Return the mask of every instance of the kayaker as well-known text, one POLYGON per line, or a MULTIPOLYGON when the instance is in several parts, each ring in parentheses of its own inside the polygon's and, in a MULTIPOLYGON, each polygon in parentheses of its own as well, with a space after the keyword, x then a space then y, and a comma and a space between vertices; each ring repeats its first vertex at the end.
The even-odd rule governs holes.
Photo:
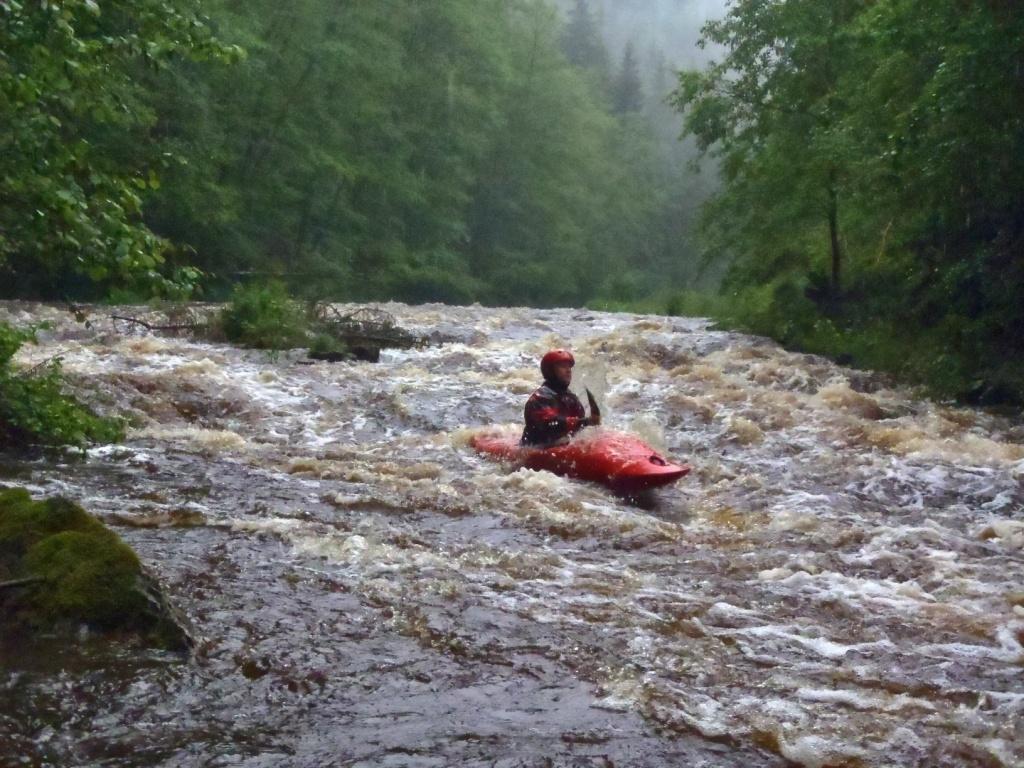
POLYGON ((525 445, 549 445, 569 437, 585 427, 600 425, 600 413, 592 407, 591 417, 587 418, 584 407, 578 397, 569 390, 575 361, 571 353, 563 349, 556 349, 546 353, 541 360, 540 367, 545 382, 530 397, 524 409, 525 425, 521 441, 525 445))

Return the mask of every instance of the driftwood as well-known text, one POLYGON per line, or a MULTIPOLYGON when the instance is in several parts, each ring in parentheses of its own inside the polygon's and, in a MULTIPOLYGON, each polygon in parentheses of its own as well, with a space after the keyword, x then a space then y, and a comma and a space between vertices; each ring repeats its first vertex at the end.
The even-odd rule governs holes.
POLYGON ((155 332, 175 334, 182 333, 190 334, 198 337, 209 338, 217 335, 219 326, 214 315, 207 306, 195 307, 184 304, 168 304, 159 309, 151 311, 164 318, 164 323, 121 314, 113 314, 109 316, 116 331, 120 322, 143 328, 151 332, 155 332))
POLYGON ((43 577, 27 577, 0 582, 0 590, 8 589, 26 586, 43 581, 43 577))
POLYGON ((426 346, 427 339, 416 335, 398 326, 393 315, 383 310, 363 307, 346 313, 341 312, 330 303, 318 303, 313 308, 315 330, 329 334, 353 349, 360 347, 367 349, 399 348, 404 349, 426 346))
POLYGON ((132 317, 117 315, 109 315, 113 321, 121 321, 142 326, 148 330, 155 332, 174 332, 186 330, 193 331, 200 327, 196 324, 155 325, 143 320, 132 317))
POLYGON ((26 379, 34 376, 37 371, 56 362, 58 363, 63 360, 63 356, 59 354, 49 357, 27 369, 22 370, 17 373, 17 378, 22 379, 26 379))

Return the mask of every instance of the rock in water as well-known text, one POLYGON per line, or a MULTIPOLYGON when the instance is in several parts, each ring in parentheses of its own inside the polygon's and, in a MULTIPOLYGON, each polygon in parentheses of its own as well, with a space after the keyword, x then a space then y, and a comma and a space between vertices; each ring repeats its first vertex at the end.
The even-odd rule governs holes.
POLYGON ((0 490, 0 596, 0 620, 5 638, 64 629, 72 631, 82 624, 99 631, 129 632, 173 650, 187 650, 193 642, 180 615, 173 609, 154 579, 146 573, 134 551, 112 531, 73 502, 59 497, 36 501, 22 488, 0 490))

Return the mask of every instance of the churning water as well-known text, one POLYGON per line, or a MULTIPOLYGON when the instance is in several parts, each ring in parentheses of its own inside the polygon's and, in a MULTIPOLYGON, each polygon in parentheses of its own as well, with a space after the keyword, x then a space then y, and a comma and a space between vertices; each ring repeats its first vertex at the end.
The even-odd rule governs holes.
POLYGON ((426 349, 384 353, 381 363, 307 364, 298 353, 277 355, 115 329, 98 309, 88 329, 54 308, 8 304, 0 318, 53 324, 40 345, 20 353, 26 366, 59 354, 80 392, 101 408, 128 414, 135 424, 126 443, 75 457, 3 464, 1 477, 39 493, 71 495, 118 529, 190 618, 201 639, 191 660, 88 642, 73 654, 46 645, 8 655, 0 672, 0 763, 17 765, 394 766, 1012 766, 1024 763, 1024 426, 1004 418, 928 402, 879 379, 751 337, 711 330, 705 321, 583 311, 386 306, 406 328, 445 340, 426 349), (466 447, 474 429, 497 423, 516 431, 541 352, 555 345, 574 349, 582 378, 601 389, 606 425, 638 432, 696 470, 643 508, 579 482, 490 463, 466 447))

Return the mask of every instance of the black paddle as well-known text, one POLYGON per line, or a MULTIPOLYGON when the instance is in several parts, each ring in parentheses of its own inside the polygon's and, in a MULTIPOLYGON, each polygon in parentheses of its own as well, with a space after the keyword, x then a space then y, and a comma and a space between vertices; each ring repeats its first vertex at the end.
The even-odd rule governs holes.
POLYGON ((601 412, 596 399, 588 388, 585 388, 590 407, 590 420, 592 425, 599 425, 601 422, 601 412))

